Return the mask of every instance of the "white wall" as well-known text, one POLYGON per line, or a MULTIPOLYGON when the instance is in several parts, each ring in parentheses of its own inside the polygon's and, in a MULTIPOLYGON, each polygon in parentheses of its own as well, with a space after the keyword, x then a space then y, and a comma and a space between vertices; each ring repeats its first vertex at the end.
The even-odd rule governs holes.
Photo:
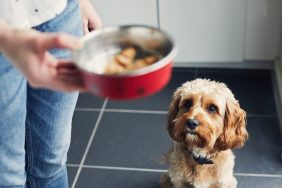
POLYGON ((245 59, 259 59, 264 60, 275 59, 279 54, 280 35, 281 29, 281 22, 282 0, 247 0, 246 22, 246 28, 245 51, 245 59))
POLYGON ((244 0, 213 0, 209 1, 203 0, 160 0, 160 26, 171 33, 180 47, 179 53, 176 59, 177 62, 227 62, 241 62, 243 59, 244 27, 245 9, 244 0))
POLYGON ((156 1, 154 0, 91 0, 93 5, 101 16, 103 20, 103 25, 132 24, 144 24, 148 25, 157 26, 157 8, 156 1))

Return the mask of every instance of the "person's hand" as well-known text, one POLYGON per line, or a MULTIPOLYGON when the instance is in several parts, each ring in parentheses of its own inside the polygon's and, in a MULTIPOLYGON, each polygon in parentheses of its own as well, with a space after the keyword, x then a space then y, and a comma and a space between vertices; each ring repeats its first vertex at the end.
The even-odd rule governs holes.
POLYGON ((83 31, 84 35, 85 35, 91 31, 95 29, 101 28, 102 26, 102 22, 100 17, 94 8, 89 0, 79 0, 79 3, 82 17, 83 23, 83 31))
POLYGON ((0 27, 2 29, 1 36, 0 52, 2 52, 11 62, 17 68, 25 75, 30 85, 36 88, 45 88, 49 89, 69 92, 72 91, 80 91, 84 90, 81 74, 80 73, 71 62, 58 60, 48 52, 49 49, 56 48, 76 49, 81 47, 82 45, 78 39, 68 35, 60 33, 52 34, 46 34, 31 30, 12 29, 8 27, 4 28, 0 27))

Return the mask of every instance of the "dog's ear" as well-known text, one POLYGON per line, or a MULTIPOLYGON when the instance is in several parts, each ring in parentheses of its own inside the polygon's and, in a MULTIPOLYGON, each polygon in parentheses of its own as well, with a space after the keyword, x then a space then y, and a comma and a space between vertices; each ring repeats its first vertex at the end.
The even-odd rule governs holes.
POLYGON ((246 128, 246 112, 242 109, 241 109, 239 104, 237 100, 234 100, 236 99, 232 97, 227 99, 226 109, 224 121, 224 125, 223 132, 219 137, 216 143, 218 149, 222 151, 223 150, 224 150, 241 147, 245 142, 248 138, 248 134, 246 128))
POLYGON ((180 90, 178 88, 174 94, 172 100, 172 101, 169 106, 167 121, 167 129, 171 137, 175 140, 179 142, 181 142, 182 137, 175 135, 176 132, 175 127, 175 120, 177 115, 179 111, 179 105, 181 98, 180 94, 180 90))

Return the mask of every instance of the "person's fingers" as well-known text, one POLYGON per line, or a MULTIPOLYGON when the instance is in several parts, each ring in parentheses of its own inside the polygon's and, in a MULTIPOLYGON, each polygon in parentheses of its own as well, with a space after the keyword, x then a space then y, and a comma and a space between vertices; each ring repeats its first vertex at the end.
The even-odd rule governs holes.
POLYGON ((83 34, 85 35, 89 33, 88 25, 88 21, 86 18, 83 22, 83 34))
POLYGON ((94 18, 95 17, 91 17, 89 20, 88 25, 89 31, 91 31, 95 29, 98 29, 102 27, 102 22, 100 17, 94 18))
POLYGON ((90 32, 94 30, 95 28, 95 24, 93 20, 91 19, 89 19, 88 26, 87 25, 89 32, 90 32))
POLYGON ((39 83, 38 80, 35 82, 32 80, 28 80, 29 83, 32 87, 37 88, 45 88, 58 91, 69 92, 80 91, 85 92, 86 90, 84 84, 83 77, 79 74, 72 74, 66 73, 62 74, 57 73, 54 75, 50 75, 49 79, 42 79, 39 83))
POLYGON ((92 27, 88 25, 88 31, 91 32, 94 30, 94 27, 92 27))
POLYGON ((86 89, 84 85, 83 79, 81 75, 74 76, 72 75, 68 75, 62 74, 64 75, 57 75, 55 79, 58 84, 58 87, 65 91, 86 91, 86 89))
POLYGON ((97 29, 102 28, 102 20, 98 13, 97 12, 93 6, 93 9, 92 14, 93 14, 89 19, 88 27, 92 29, 93 31, 93 29, 97 29))
POLYGON ((43 58, 44 59, 40 60, 42 64, 43 63, 46 62, 48 66, 50 66, 54 67, 58 66, 58 59, 50 53, 49 52, 45 52, 43 56, 43 58))
POLYGON ((60 75, 58 76, 63 75, 78 76, 82 75, 81 74, 81 72, 80 71, 76 69, 71 69, 61 68, 56 70, 57 71, 57 75, 60 75))
POLYGON ((56 68, 57 72, 56 78, 55 79, 63 85, 62 87, 72 90, 76 90, 83 91, 85 90, 83 78, 81 71, 72 63, 70 61, 66 61, 60 61, 57 66, 56 68))
POLYGON ((60 61, 57 66, 56 69, 58 75, 81 75, 81 71, 77 68, 78 67, 71 62, 69 61, 60 61))
POLYGON ((41 36, 38 42, 39 44, 40 45, 38 46, 45 50, 46 50, 54 48, 62 48, 73 49, 77 49, 81 48, 83 44, 82 43, 79 39, 73 36, 67 34, 61 33, 55 33, 53 34, 42 34, 42 38, 41 36))
POLYGON ((65 69, 74 70, 78 70, 77 66, 72 62, 68 60, 60 60, 57 65, 57 69, 59 70, 60 69, 65 69))

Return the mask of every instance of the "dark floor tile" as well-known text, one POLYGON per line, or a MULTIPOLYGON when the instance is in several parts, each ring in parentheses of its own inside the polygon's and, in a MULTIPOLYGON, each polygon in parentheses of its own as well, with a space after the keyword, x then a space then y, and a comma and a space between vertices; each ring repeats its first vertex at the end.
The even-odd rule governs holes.
POLYGON ((81 94, 79 94, 79 97, 77 103, 76 108, 100 108, 98 109, 102 108, 103 103, 105 99, 95 96, 91 94, 85 93, 81 94))
POLYGON ((238 150, 235 150, 236 159, 235 166, 235 173, 248 173, 271 174, 278 174, 282 175, 282 167, 280 157, 282 151, 281 144, 281 140, 278 119, 275 118, 249 117, 248 122, 247 128, 250 136, 244 147, 238 150))
POLYGON ((72 184, 75 177, 76 173, 78 169, 77 167, 67 167, 68 175, 69 186, 70 188, 72 184))
POLYGON ((175 69, 173 72, 172 78, 168 85, 163 89, 157 93, 151 96, 137 100, 125 101, 119 102, 121 101, 109 101, 107 106, 106 108, 122 109, 145 110, 162 110, 166 111, 171 100, 173 94, 177 87, 178 87, 183 83, 187 81, 191 80, 195 78, 195 69, 192 69, 184 68, 182 69, 175 69))
POLYGON ((72 135, 70 148, 68 154, 68 163, 73 164, 79 164, 81 160, 85 150, 91 134, 96 122, 99 112, 75 112, 73 119, 72 128, 72 135))
MULTIPOLYGON (((147 114, 113 113, 105 113, 100 124, 86 160, 86 164, 94 165, 115 166, 145 168, 149 168, 166 169, 165 165, 159 165, 158 160, 160 155, 166 152, 171 144, 171 142, 165 129, 165 115, 147 114)), ((282 168, 280 159, 281 147, 280 134, 278 120, 275 118, 249 117, 248 120, 248 130, 250 137, 243 149, 235 150, 236 159, 235 172, 240 173, 282 174, 282 168)))
POLYGON ((161 155, 168 151, 171 142, 166 131, 165 124, 166 115, 150 114, 117 113, 111 113, 107 112, 103 116, 98 128, 88 155, 85 164, 90 165, 119 166, 125 167, 148 168, 165 168, 165 166, 160 164, 161 155))
MULTIPOLYGON (((85 167, 82 171, 77 183, 76 188, 94 187, 113 188, 155 188, 161 188, 160 182, 160 178, 163 173, 148 172, 126 171, 115 170, 93 169, 85 169, 85 167)), ((235 176, 238 182, 238 188, 280 188, 282 183, 282 178, 262 177, 239 176, 235 176)))
POLYGON ((271 73, 269 70, 243 70, 221 69, 199 69, 198 76, 196 77, 204 78, 208 78, 212 80, 215 80, 226 83, 230 89, 231 89, 235 96, 239 101, 241 105, 248 113, 257 114, 275 114, 276 116, 276 111, 272 84, 271 73))
POLYGON ((238 182, 238 188, 281 188, 282 182, 282 178, 278 178, 264 177, 258 177, 242 176, 236 177, 236 178, 238 182))
POLYGON ((160 179, 161 173, 149 172, 126 171, 113 170, 93 169, 85 169, 85 167, 82 171, 77 184, 76 188, 87 188, 85 187, 94 188, 148 188, 161 188, 160 183, 160 179))

